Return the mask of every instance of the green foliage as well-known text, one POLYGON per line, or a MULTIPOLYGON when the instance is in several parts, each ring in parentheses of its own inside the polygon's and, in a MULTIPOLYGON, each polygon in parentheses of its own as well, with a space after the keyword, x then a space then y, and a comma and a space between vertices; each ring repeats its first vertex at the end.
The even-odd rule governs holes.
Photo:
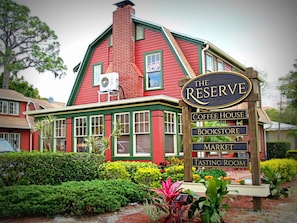
POLYGON ((171 221, 169 222, 181 222, 181 219, 184 208, 183 204, 179 202, 177 200, 181 194, 183 189, 179 186, 183 183, 181 182, 173 182, 170 178, 165 181, 162 181, 162 186, 161 188, 151 189, 154 193, 152 200, 152 204, 154 205, 161 210, 161 211, 166 213, 171 221))
POLYGON ((132 181, 135 182, 136 182, 134 178, 136 173, 139 168, 156 168, 157 170, 158 166, 154 163, 150 162, 148 162, 130 161, 115 161, 117 162, 124 166, 125 168, 128 172, 132 181))
MULTIPOLYGON (((19 78, 14 76, 11 76, 9 79, 9 89, 14 90, 22 94, 27 97, 41 99, 39 92, 37 88, 34 88, 34 86, 30 84, 25 80, 23 76, 19 78)), ((1 74, 0 77, 0 86, 4 85, 3 84, 3 74, 1 74)))
POLYGON ((183 181, 184 179, 184 166, 182 165, 173 165, 171 166, 170 166, 166 168, 164 173, 161 175, 163 175, 162 178, 165 179, 171 178, 173 182, 179 181, 183 181))
POLYGON ((211 177, 206 180, 202 180, 200 181, 206 188, 205 196, 196 195, 197 200, 196 200, 191 204, 190 209, 188 213, 189 218, 194 217, 198 210, 200 212, 201 219, 203 223, 221 223, 223 217, 230 208, 228 204, 224 203, 224 199, 229 192, 226 185, 230 183, 230 181, 226 180, 222 177, 219 178, 211 177))
POLYGON ((288 150, 286 154, 286 158, 291 159, 297 160, 297 150, 288 150))
POLYGON ((297 105, 297 60, 296 60, 294 65, 293 66, 295 70, 296 71, 290 71, 285 77, 279 78, 280 83, 281 81, 281 86, 279 87, 280 91, 289 99, 288 101, 290 106, 291 105, 296 111, 297 105))
POLYGON ((262 172, 268 167, 272 171, 276 173, 280 174, 282 181, 291 181, 293 177, 295 177, 297 174, 297 161, 292 159, 288 159, 287 158, 283 159, 273 159, 261 162, 260 163, 260 168, 262 172))
POLYGON ((279 158, 284 158, 286 157, 286 153, 290 148, 290 143, 288 142, 267 142, 267 153, 268 159, 279 158))
POLYGON ((103 169, 102 173, 101 174, 105 180, 116 179, 121 179, 130 180, 130 176, 128 172, 122 164, 118 162, 112 162, 110 161, 102 165, 101 169, 103 169))
POLYGON ((55 186, 44 185, 16 186, 6 187, 0 188, 0 215, 2 218, 7 217, 27 217, 46 216, 67 215, 76 216, 100 214, 117 211, 121 207, 126 205, 131 202, 143 202, 145 198, 142 190, 135 184, 129 181, 119 180, 102 181, 98 180, 93 181, 77 182, 74 181, 55 186))
POLYGON ((29 185, 33 184, 40 185, 47 185, 45 184, 56 185, 68 181, 76 181, 93 180, 99 178, 99 165, 104 162, 105 157, 97 154, 81 153, 63 153, 55 152, 57 153, 48 152, 44 153, 38 152, 27 153, 26 151, 21 153, 17 153, 1 154, 0 159, 0 186, 23 185, 29 185))
POLYGON ((270 109, 266 109, 265 111, 269 117, 271 121, 274 121, 279 122, 280 120, 280 111, 278 109, 272 108, 268 108, 270 109))
POLYGON ((0 45, 2 46, 0 56, 0 62, 3 66, 4 73, 3 88, 7 89, 9 85, 9 78, 11 75, 15 75, 20 71, 33 66, 39 72, 51 71, 57 78, 65 75, 66 66, 64 64, 63 60, 59 56, 59 44, 55 32, 50 29, 48 25, 35 16, 30 16, 30 10, 27 6, 20 5, 10 0, 0 0, 0 45))
POLYGON ((205 178, 205 176, 213 176, 215 178, 225 177, 227 176, 227 174, 224 170, 217 168, 210 168, 212 169, 207 169, 201 170, 197 173, 199 174, 201 178, 205 178))
POLYGON ((144 204, 144 208, 145 214, 149 216, 150 220, 153 222, 158 222, 159 218, 160 218, 162 213, 160 209, 156 206, 149 203, 147 199, 144 204))
POLYGON ((287 198, 288 197, 290 192, 289 188, 281 188, 281 183, 284 183, 285 181, 285 180, 277 170, 273 169, 268 166, 264 166, 266 167, 261 168, 262 173, 263 171, 264 176, 262 179, 263 182, 267 184, 269 184, 270 192, 270 198, 279 199, 281 195, 282 195, 287 198))
POLYGON ((157 168, 149 167, 145 167, 147 168, 138 168, 134 176, 134 178, 135 182, 139 184, 143 184, 149 186, 155 186, 160 185, 161 175, 160 170, 157 168))

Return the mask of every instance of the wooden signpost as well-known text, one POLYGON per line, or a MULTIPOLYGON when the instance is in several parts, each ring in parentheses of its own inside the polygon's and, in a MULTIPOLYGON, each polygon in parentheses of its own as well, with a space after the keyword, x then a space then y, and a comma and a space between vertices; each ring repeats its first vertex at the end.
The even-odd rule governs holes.
MULTIPOLYGON (((201 75, 189 80, 183 80, 178 83, 182 88, 180 105, 182 106, 183 135, 184 155, 184 182, 192 182, 192 166, 201 167, 217 167, 240 168, 245 168, 249 167, 249 159, 244 157, 230 158, 224 158, 192 157, 192 151, 199 152, 221 152, 225 151, 238 152, 244 152, 248 151, 248 146, 247 142, 222 142, 218 143, 206 142, 192 142, 192 136, 228 136, 249 135, 250 139, 250 148, 252 171, 252 185, 261 185, 260 176, 260 170, 259 147, 257 142, 258 130, 258 123, 256 107, 256 103, 259 99, 258 79, 257 72, 251 68, 247 68, 244 74, 232 72, 214 72, 201 75), (202 127, 190 128, 192 122, 197 122, 220 120, 242 120, 248 118, 248 126, 202 127), (248 112, 244 110, 228 111, 219 109, 230 107, 244 101, 248 103, 248 112)), ((253 197, 253 203, 255 211, 261 210, 261 198, 257 197, 253 197)))

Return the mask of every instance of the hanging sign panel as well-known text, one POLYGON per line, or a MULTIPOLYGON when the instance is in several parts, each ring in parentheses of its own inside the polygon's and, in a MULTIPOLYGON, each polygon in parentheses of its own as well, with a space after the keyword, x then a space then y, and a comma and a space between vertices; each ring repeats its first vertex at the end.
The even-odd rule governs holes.
POLYGON ((247 111, 245 110, 238 110, 234 111, 224 111, 206 112, 195 112, 191 113, 191 120, 192 122, 197 121, 204 121, 223 120, 236 120, 247 119, 247 111))
POLYGON ((248 151, 248 147, 247 142, 204 142, 198 143, 194 142, 193 144, 192 142, 192 151, 199 152, 220 152, 224 151, 229 152, 241 152, 248 151))
POLYGON ((188 81, 183 87, 181 93, 182 98, 184 102, 194 107, 206 109, 215 109, 229 107, 236 104, 240 102, 247 97, 250 93, 252 88, 252 84, 250 80, 244 75, 239 73, 233 72, 214 72, 201 75, 188 81))
POLYGON ((247 126, 225 126, 223 127, 205 127, 193 128, 192 131, 192 135, 195 136, 216 136, 225 135, 223 136, 230 135, 246 135, 247 133, 247 126))
POLYGON ((238 158, 193 158, 193 166, 200 167, 220 167, 239 168, 245 168, 249 167, 249 159, 245 158, 239 159, 241 158, 236 159, 238 158))

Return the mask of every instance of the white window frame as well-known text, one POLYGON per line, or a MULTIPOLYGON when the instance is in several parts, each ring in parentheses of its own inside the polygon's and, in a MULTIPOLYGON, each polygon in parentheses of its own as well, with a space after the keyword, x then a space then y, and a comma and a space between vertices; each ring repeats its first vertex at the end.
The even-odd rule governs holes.
POLYGON ((206 53, 206 71, 209 72, 213 72, 214 70, 214 59, 213 55, 212 55, 208 53, 206 53))
POLYGON ((17 102, 10 101, 9 104, 9 111, 8 111, 10 115, 14 115, 18 116, 19 114, 19 103, 17 102))
POLYGON ((2 100, 0 100, 0 113, 3 114, 8 114, 8 101, 2 100))
POLYGON ((179 155, 183 155, 184 154, 183 147, 183 135, 182 120, 182 114, 180 113, 178 113, 178 119, 177 123, 178 127, 178 149, 179 155))
POLYGON ((119 157, 129 157, 131 152, 131 148, 130 131, 130 118, 131 120, 130 113, 128 112, 124 112, 122 113, 118 113, 114 115, 114 120, 115 120, 113 128, 115 129, 117 127, 117 123, 119 123, 121 126, 121 133, 120 137, 114 139, 114 156, 119 157), (124 147, 118 148, 118 140, 120 144, 121 142, 122 141, 125 143, 128 140, 129 148, 125 148, 129 150, 127 151, 123 151, 126 153, 120 153, 120 150, 124 147), (120 139, 124 137, 126 140, 121 140, 120 139))
POLYGON ((85 140, 87 136, 87 116, 81 116, 79 117, 75 117, 74 120, 74 152, 86 152, 87 150, 87 145, 85 141, 85 140), (78 141, 79 139, 79 143, 78 141), (79 151, 78 149, 79 147, 79 151))
POLYGON ((145 55, 145 73, 146 77, 145 82, 145 89, 148 90, 153 90, 160 89, 163 87, 163 83, 162 64, 162 55, 161 51, 156 52, 148 53, 149 54, 145 55), (159 79, 155 81, 156 85, 151 86, 151 83, 153 83, 152 79, 151 81, 150 78, 155 75, 159 79))
POLYGON ((217 71, 224 71, 224 65, 223 61, 219 60, 217 62, 217 71))
POLYGON ((93 86, 99 86, 100 84, 100 77, 102 73, 102 63, 96 63, 98 64, 94 64, 93 67, 93 86))
POLYGON ((65 152, 66 152, 66 119, 56 119, 54 123, 54 146, 53 150, 56 151, 57 151, 57 147, 58 146, 61 148, 58 151, 65 152), (58 140, 59 142, 59 143, 57 142, 58 140))
POLYGON ((14 133, 4 132, 0 132, 0 138, 2 138, 6 140, 15 148, 20 150, 21 149, 20 146, 20 142, 21 134, 19 133, 14 133))
POLYGON ((177 137, 176 130, 177 132, 176 123, 176 112, 164 111, 164 135, 165 139, 164 144, 164 148, 165 156, 170 156, 177 155, 177 137), (166 145, 166 136, 171 136, 172 138, 173 145, 166 145), (169 146, 173 146, 173 150, 172 152, 168 152, 166 151, 168 147, 169 146))
POLYGON ((151 151, 150 132, 150 111, 146 110, 141 111, 133 112, 133 156, 136 157, 143 156, 147 156, 151 155, 151 151), (148 137, 148 139, 146 142, 147 145, 145 145, 146 148, 142 148, 145 147, 141 145, 143 143, 138 143, 138 137, 139 137, 142 136, 148 137), (142 150, 142 149, 145 151, 138 152, 138 150, 142 150))

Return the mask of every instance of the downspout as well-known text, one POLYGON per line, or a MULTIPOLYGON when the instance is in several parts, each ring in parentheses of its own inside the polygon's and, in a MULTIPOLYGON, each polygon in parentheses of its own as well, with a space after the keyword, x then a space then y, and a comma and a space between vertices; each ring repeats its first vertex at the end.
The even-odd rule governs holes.
POLYGON ((201 51, 201 55, 202 59, 201 57, 202 61, 202 74, 205 74, 206 73, 205 64, 205 52, 209 49, 209 45, 210 44, 206 43, 206 47, 201 51))

